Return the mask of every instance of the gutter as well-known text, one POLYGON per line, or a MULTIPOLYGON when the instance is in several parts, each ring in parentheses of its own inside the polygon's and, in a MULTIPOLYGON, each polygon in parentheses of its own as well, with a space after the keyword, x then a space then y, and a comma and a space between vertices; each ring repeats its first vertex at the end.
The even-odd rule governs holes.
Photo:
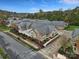
POLYGON ((55 39, 59 37, 61 35, 58 35, 48 41, 44 44, 42 45, 45 47, 51 42, 55 39))

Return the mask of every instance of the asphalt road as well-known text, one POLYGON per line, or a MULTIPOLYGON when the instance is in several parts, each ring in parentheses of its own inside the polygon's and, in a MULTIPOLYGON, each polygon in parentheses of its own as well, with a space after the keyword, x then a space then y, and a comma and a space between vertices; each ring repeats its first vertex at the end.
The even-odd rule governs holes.
POLYGON ((18 42, 13 38, 2 32, 0 32, 0 45, 4 46, 3 47, 10 56, 10 59, 46 59, 44 56, 39 53, 37 52, 39 51, 35 51, 27 45, 26 46, 26 47, 21 44, 18 42))

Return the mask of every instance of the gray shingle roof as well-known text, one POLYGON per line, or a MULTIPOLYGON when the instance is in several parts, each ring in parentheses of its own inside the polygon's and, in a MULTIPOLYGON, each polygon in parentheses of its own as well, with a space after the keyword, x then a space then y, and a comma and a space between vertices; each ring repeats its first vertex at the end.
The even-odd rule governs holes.
POLYGON ((79 29, 75 29, 72 33, 72 38, 74 38, 78 36, 79 36, 79 29))
POLYGON ((36 22, 38 23, 33 23, 31 27, 31 28, 35 29, 40 33, 43 35, 47 35, 53 31, 54 29, 55 31, 55 27, 50 25, 47 23, 39 22, 41 23, 36 22))
POLYGON ((29 29, 29 26, 33 23, 30 21, 26 21, 28 22, 22 22, 18 24, 19 29, 25 30, 29 29))
POLYGON ((68 24, 66 22, 62 21, 51 21, 51 24, 55 26, 66 26, 68 24))
POLYGON ((36 21, 32 21, 22 22, 19 24, 20 28, 20 29, 25 30, 27 30, 30 26, 30 28, 35 29, 40 33, 43 35, 49 34, 51 32, 55 29, 55 27, 51 25, 51 22, 47 20, 46 21, 42 20, 38 20, 36 21))
POLYGON ((62 26, 64 27, 68 24, 63 21, 55 21, 41 20, 34 20, 28 19, 24 19, 22 20, 16 20, 15 22, 21 31, 22 30, 26 30, 30 28, 35 29, 40 33, 43 35, 46 35, 50 33, 54 30, 55 30, 56 25, 57 27, 62 26))

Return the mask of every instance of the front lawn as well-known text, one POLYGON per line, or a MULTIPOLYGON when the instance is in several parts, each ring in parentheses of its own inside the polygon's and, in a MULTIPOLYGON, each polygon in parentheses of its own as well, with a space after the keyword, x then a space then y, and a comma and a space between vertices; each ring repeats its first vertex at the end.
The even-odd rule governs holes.
POLYGON ((1 24, 0 25, 0 30, 3 31, 9 31, 11 29, 5 25, 1 24))
POLYGON ((72 30, 79 29, 79 26, 71 25, 69 25, 69 26, 64 29, 67 30, 72 30))

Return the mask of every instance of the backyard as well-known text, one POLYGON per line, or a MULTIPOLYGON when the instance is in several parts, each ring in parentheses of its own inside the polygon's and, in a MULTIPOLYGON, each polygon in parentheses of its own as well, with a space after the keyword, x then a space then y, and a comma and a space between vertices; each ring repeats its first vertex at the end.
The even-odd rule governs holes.
POLYGON ((69 26, 64 29, 67 30, 72 30, 79 29, 79 26, 71 25, 69 25, 69 26))

